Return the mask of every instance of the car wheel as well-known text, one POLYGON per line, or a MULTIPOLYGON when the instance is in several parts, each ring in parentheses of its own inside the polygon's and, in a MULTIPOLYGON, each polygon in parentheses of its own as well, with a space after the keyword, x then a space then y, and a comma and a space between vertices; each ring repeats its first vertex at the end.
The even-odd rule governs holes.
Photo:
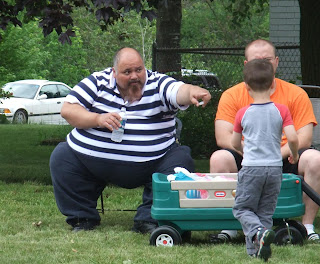
POLYGON ((14 115, 13 119, 13 123, 18 124, 26 124, 28 120, 28 118, 27 113, 23 110, 17 110, 15 114, 14 115))
POLYGON ((180 233, 174 228, 170 226, 163 226, 156 228, 151 234, 150 241, 150 245, 158 246, 162 246, 171 247, 174 245, 178 245, 181 244, 182 240, 180 233))

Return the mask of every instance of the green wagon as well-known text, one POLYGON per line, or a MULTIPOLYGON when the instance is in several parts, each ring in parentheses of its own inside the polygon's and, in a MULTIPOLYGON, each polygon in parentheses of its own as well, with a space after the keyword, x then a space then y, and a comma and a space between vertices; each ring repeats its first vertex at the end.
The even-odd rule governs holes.
MULTIPOLYGON (((237 174, 223 174, 223 179, 221 174, 205 174, 213 179, 212 181, 178 181, 176 180, 169 182, 166 175, 158 173, 153 173, 153 205, 151 211, 152 217, 158 221, 159 227, 153 231, 150 237, 150 244, 157 246, 171 246, 180 244, 191 237, 191 231, 220 230, 226 229, 231 230, 241 230, 240 222, 234 218, 232 211, 232 207, 234 203, 237 179, 237 174), (207 197, 204 199, 187 196, 190 190, 205 190, 207 197)), ((303 179, 299 176, 292 174, 283 174, 282 185, 276 209, 273 217, 276 235, 275 239, 275 243, 280 245, 289 244, 302 244, 307 235, 306 228, 298 221, 289 219, 304 215, 305 207, 302 198, 302 187, 303 179)))

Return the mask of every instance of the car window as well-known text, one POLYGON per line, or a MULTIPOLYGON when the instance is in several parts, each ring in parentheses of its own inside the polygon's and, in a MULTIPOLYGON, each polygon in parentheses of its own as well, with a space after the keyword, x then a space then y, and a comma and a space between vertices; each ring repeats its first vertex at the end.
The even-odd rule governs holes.
POLYGON ((69 94, 70 90, 70 89, 63 85, 58 85, 57 84, 58 88, 59 97, 65 97, 69 94))
POLYGON ((39 85, 23 83, 7 83, 3 88, 4 91, 12 93, 12 96, 15 97, 22 98, 33 99, 38 91, 39 85))
POLYGON ((52 84, 50 85, 44 85, 41 89, 39 93, 39 95, 46 94, 48 99, 52 98, 56 98, 58 92, 57 87, 56 85, 52 84))

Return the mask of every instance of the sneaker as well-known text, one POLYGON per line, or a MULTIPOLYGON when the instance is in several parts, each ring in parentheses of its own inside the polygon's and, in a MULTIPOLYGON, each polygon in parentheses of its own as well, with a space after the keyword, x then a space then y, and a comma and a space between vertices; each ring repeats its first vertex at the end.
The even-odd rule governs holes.
POLYGON ((211 243, 216 244, 221 244, 231 242, 231 237, 226 233, 222 232, 218 234, 210 234, 209 237, 211 243))
POLYGON ((144 234, 149 233, 151 234, 158 226, 158 224, 152 222, 140 221, 134 221, 134 224, 131 230, 132 231, 137 233, 141 233, 144 234))
POLYGON ((76 223, 72 225, 72 231, 74 232, 85 231, 89 231, 95 229, 95 227, 99 225, 100 223, 96 221, 91 221, 87 219, 83 219, 81 220, 80 220, 76 223))
POLYGON ((270 244, 273 243, 273 242, 275 238, 275 234, 273 230, 269 229, 259 229, 255 237, 254 243, 257 250, 256 255, 257 258, 260 258, 265 260, 266 262, 271 256, 271 249, 270 244))
POLYGON ((309 241, 316 242, 320 243, 320 239, 319 234, 315 233, 311 233, 307 236, 307 240, 309 241))

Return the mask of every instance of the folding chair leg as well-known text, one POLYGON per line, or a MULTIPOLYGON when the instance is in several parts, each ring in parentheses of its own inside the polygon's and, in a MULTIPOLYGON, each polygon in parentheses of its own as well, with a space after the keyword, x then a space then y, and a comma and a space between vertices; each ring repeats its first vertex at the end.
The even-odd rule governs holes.
POLYGON ((100 196, 101 204, 101 213, 104 214, 104 208, 103 195, 103 191, 100 196))

